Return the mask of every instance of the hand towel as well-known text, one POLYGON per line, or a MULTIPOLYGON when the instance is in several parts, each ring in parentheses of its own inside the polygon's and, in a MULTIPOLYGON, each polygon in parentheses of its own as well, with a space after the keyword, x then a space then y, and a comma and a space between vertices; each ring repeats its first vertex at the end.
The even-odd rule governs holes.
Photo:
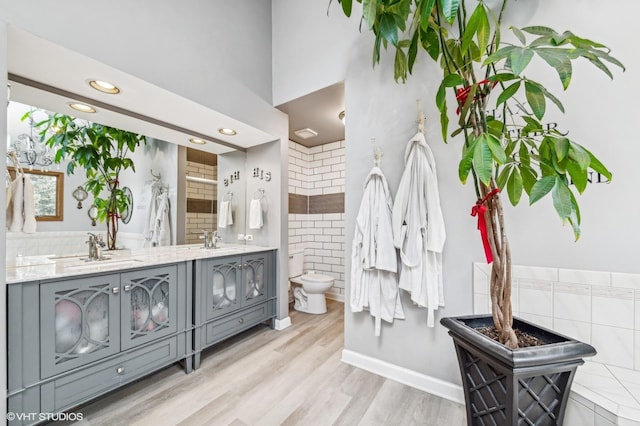
POLYGON ((23 208, 24 222, 22 230, 23 233, 36 233, 37 224, 35 214, 35 209, 34 188, 32 182, 28 176, 24 175, 23 180, 23 208))
POLYGON ((11 205, 12 209, 12 219, 10 224, 8 223, 9 227, 9 231, 14 232, 21 232, 23 228, 24 222, 23 209, 24 205, 23 194, 23 180, 19 174, 12 183, 11 188, 12 195, 11 196, 12 201, 11 205))
POLYGON ((250 204, 249 221, 249 229, 261 229, 263 226, 263 220, 261 200, 257 199, 252 199, 250 204))
POLYGON ((220 210, 218 213, 218 228, 225 228, 233 224, 233 218, 232 214, 231 201, 222 201, 220 204, 220 210))

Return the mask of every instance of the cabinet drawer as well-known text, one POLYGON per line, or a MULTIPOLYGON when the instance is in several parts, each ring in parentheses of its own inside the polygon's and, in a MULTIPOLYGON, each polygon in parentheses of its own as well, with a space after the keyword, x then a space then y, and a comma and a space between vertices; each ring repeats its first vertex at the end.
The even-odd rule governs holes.
POLYGON ((262 322, 271 316, 271 303, 265 303, 240 311, 229 316, 215 321, 206 325, 206 346, 210 345, 238 333, 243 330, 249 328, 262 322))
POLYGON ((42 385, 42 412, 53 412, 71 407, 76 405, 149 373, 163 366, 178 360, 184 356, 184 352, 179 350, 178 335, 168 339, 134 351, 120 357, 63 377, 42 385))

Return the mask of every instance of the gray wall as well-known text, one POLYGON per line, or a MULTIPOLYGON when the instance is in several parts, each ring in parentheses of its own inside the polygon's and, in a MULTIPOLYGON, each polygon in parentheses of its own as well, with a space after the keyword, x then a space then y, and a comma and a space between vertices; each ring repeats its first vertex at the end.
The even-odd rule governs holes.
MULTIPOLYGON (((483 260, 482 247, 470 212, 475 200, 472 187, 461 185, 456 176, 461 141, 455 140, 443 145, 440 135, 438 115, 433 100, 439 79, 433 64, 420 63, 414 71, 415 76, 405 85, 393 83, 392 55, 384 54, 381 65, 371 70, 372 36, 358 31, 360 11, 355 10, 351 22, 346 22, 336 2, 331 5, 328 18, 326 3, 309 0, 274 0, 274 99, 284 102, 344 79, 347 119, 346 134, 346 187, 345 238, 347 265, 347 296, 349 292, 349 268, 355 219, 362 191, 362 185, 372 161, 370 139, 374 138, 384 152, 382 165, 394 197, 403 167, 402 153, 408 139, 416 132, 416 99, 421 98, 428 118, 426 133, 437 162, 441 198, 447 229, 447 241, 443 258, 446 308, 438 312, 437 317, 471 312, 471 262, 483 260), (309 51, 314 53, 314 71, 304 60, 309 51), (307 47, 296 51, 292 44, 307 47), (297 34, 296 41, 290 42, 292 34, 297 34)), ((568 114, 552 114, 549 118, 570 130, 575 140, 589 147, 614 171, 614 181, 608 185, 591 185, 581 200, 584 236, 574 244, 570 228, 561 226, 548 199, 529 209, 525 203, 515 209, 507 208, 507 223, 515 264, 639 273, 640 269, 637 256, 640 225, 635 218, 640 204, 634 184, 638 181, 633 159, 640 155, 640 146, 633 140, 635 115, 639 109, 630 93, 639 93, 638 68, 640 61, 630 42, 640 34, 640 30, 634 20, 640 10, 636 1, 625 0, 609 8, 594 0, 586 0, 552 3, 533 0, 526 2, 511 2, 512 12, 508 20, 517 25, 549 25, 560 31, 567 29, 609 45, 629 69, 624 75, 617 71, 614 83, 602 74, 583 64, 574 66, 574 78, 567 94, 563 94, 554 71, 548 71, 543 79, 564 102, 568 114)), ((381 339, 373 337, 373 323, 368 314, 345 313, 345 349, 432 377, 459 384, 452 343, 442 328, 427 329, 425 311, 416 309, 403 297, 408 319, 383 326, 381 339)))
MULTIPOLYGON (((7 385, 6 368, 4 368, 6 364, 6 312, 4 308, 6 305, 6 297, 5 284, 6 278, 4 274, 0 274, 0 362, 3 367, 0 370, 0 415, 6 412, 6 393, 7 385)), ((7 61, 6 57, 7 45, 7 27, 4 23, 0 21, 0 87, 6 87, 7 81, 7 61)), ((6 219, 5 215, 0 215, 0 265, 5 265, 6 251, 5 240, 6 242, 6 219)), ((0 104, 0 134, 7 135, 7 103, 3 101, 0 104)), ((5 191, 0 191, 0 206, 6 206, 6 195, 5 191)), ((0 143, 0 157, 5 159, 6 151, 6 143, 0 143)))

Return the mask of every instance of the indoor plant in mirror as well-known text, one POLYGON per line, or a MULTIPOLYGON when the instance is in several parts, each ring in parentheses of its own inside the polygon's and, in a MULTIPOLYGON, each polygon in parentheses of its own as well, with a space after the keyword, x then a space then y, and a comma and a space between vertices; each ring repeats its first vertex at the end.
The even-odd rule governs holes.
MULTIPOLYGON (((478 198, 472 214, 478 219, 487 261, 492 264, 490 282, 492 317, 481 321, 476 318, 446 318, 441 321, 449 330, 455 342, 461 367, 469 366, 477 371, 463 371, 468 423, 507 424, 530 418, 536 424, 562 422, 564 394, 582 357, 596 354, 589 345, 561 337, 518 320, 514 328, 511 300, 511 256, 501 201, 503 193, 514 206, 527 194, 530 205, 550 194, 554 207, 562 222, 570 224, 576 241, 580 235, 580 212, 576 196, 586 189, 590 170, 611 180, 611 173, 589 150, 545 122, 547 107, 552 106, 564 112, 564 106, 545 83, 549 74, 558 76, 565 91, 572 80, 573 60, 585 61, 612 78, 609 66, 625 67, 603 45, 568 31, 558 32, 546 26, 507 27, 502 23, 509 0, 488 2, 473 0, 355 0, 363 4, 361 27, 366 27, 374 33, 373 64, 380 62, 381 47, 394 49, 394 79, 405 82, 419 57, 424 53, 438 64, 440 70, 423 77, 441 81, 434 100, 440 115, 442 135, 445 141, 450 137, 460 142, 461 157, 456 172, 463 183, 471 178, 478 198), (550 370, 559 377, 551 379, 543 372, 544 382, 531 384, 531 389, 553 382, 560 395, 528 412, 515 402, 520 394, 533 400, 537 390, 524 389, 537 366, 553 360, 565 365, 566 375, 556 363, 550 370), (520 342, 513 328, 548 339, 548 345, 517 349, 520 342), (481 335, 467 326, 494 326, 498 342, 481 335), (456 128, 450 135, 450 121, 454 116, 456 128), (528 66, 534 62, 545 64, 550 68, 528 66), (492 384, 478 385, 483 376, 492 384), (455 114, 447 104, 455 99, 455 114), (554 348, 567 352, 564 358, 554 348), (535 358, 541 352, 546 362, 535 358), (523 376, 523 369, 529 369, 528 376, 523 376)), ((353 0, 338 0, 345 14, 351 16, 353 0)))
MULTIPOLYGON (((97 218, 100 222, 107 221, 107 245, 110 250, 116 249, 118 227, 121 216, 129 208, 128 199, 120 186, 119 178, 121 171, 128 169, 135 171, 134 162, 129 156, 139 145, 147 143, 144 136, 100 124, 77 119, 67 115, 52 113, 44 120, 36 123, 42 141, 56 150, 54 159, 56 163, 67 160, 67 174, 73 174, 77 167, 84 168, 87 180, 84 185, 85 190, 92 194, 97 211, 97 218), (108 194, 106 198, 101 197, 105 188, 108 194)), ((31 113, 26 113, 24 119, 31 113)))

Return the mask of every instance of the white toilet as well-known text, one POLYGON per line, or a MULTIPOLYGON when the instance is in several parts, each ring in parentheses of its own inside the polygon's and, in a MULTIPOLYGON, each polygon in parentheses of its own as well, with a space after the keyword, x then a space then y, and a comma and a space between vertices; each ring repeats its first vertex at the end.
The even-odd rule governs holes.
POLYGON ((293 286, 293 291, 295 300, 294 307, 297 311, 313 314, 323 314, 327 312, 325 296, 325 292, 333 286, 334 282, 333 277, 309 271, 303 275, 304 253, 303 249, 297 249, 289 252, 289 279, 292 284, 298 284, 298 286, 293 286))

